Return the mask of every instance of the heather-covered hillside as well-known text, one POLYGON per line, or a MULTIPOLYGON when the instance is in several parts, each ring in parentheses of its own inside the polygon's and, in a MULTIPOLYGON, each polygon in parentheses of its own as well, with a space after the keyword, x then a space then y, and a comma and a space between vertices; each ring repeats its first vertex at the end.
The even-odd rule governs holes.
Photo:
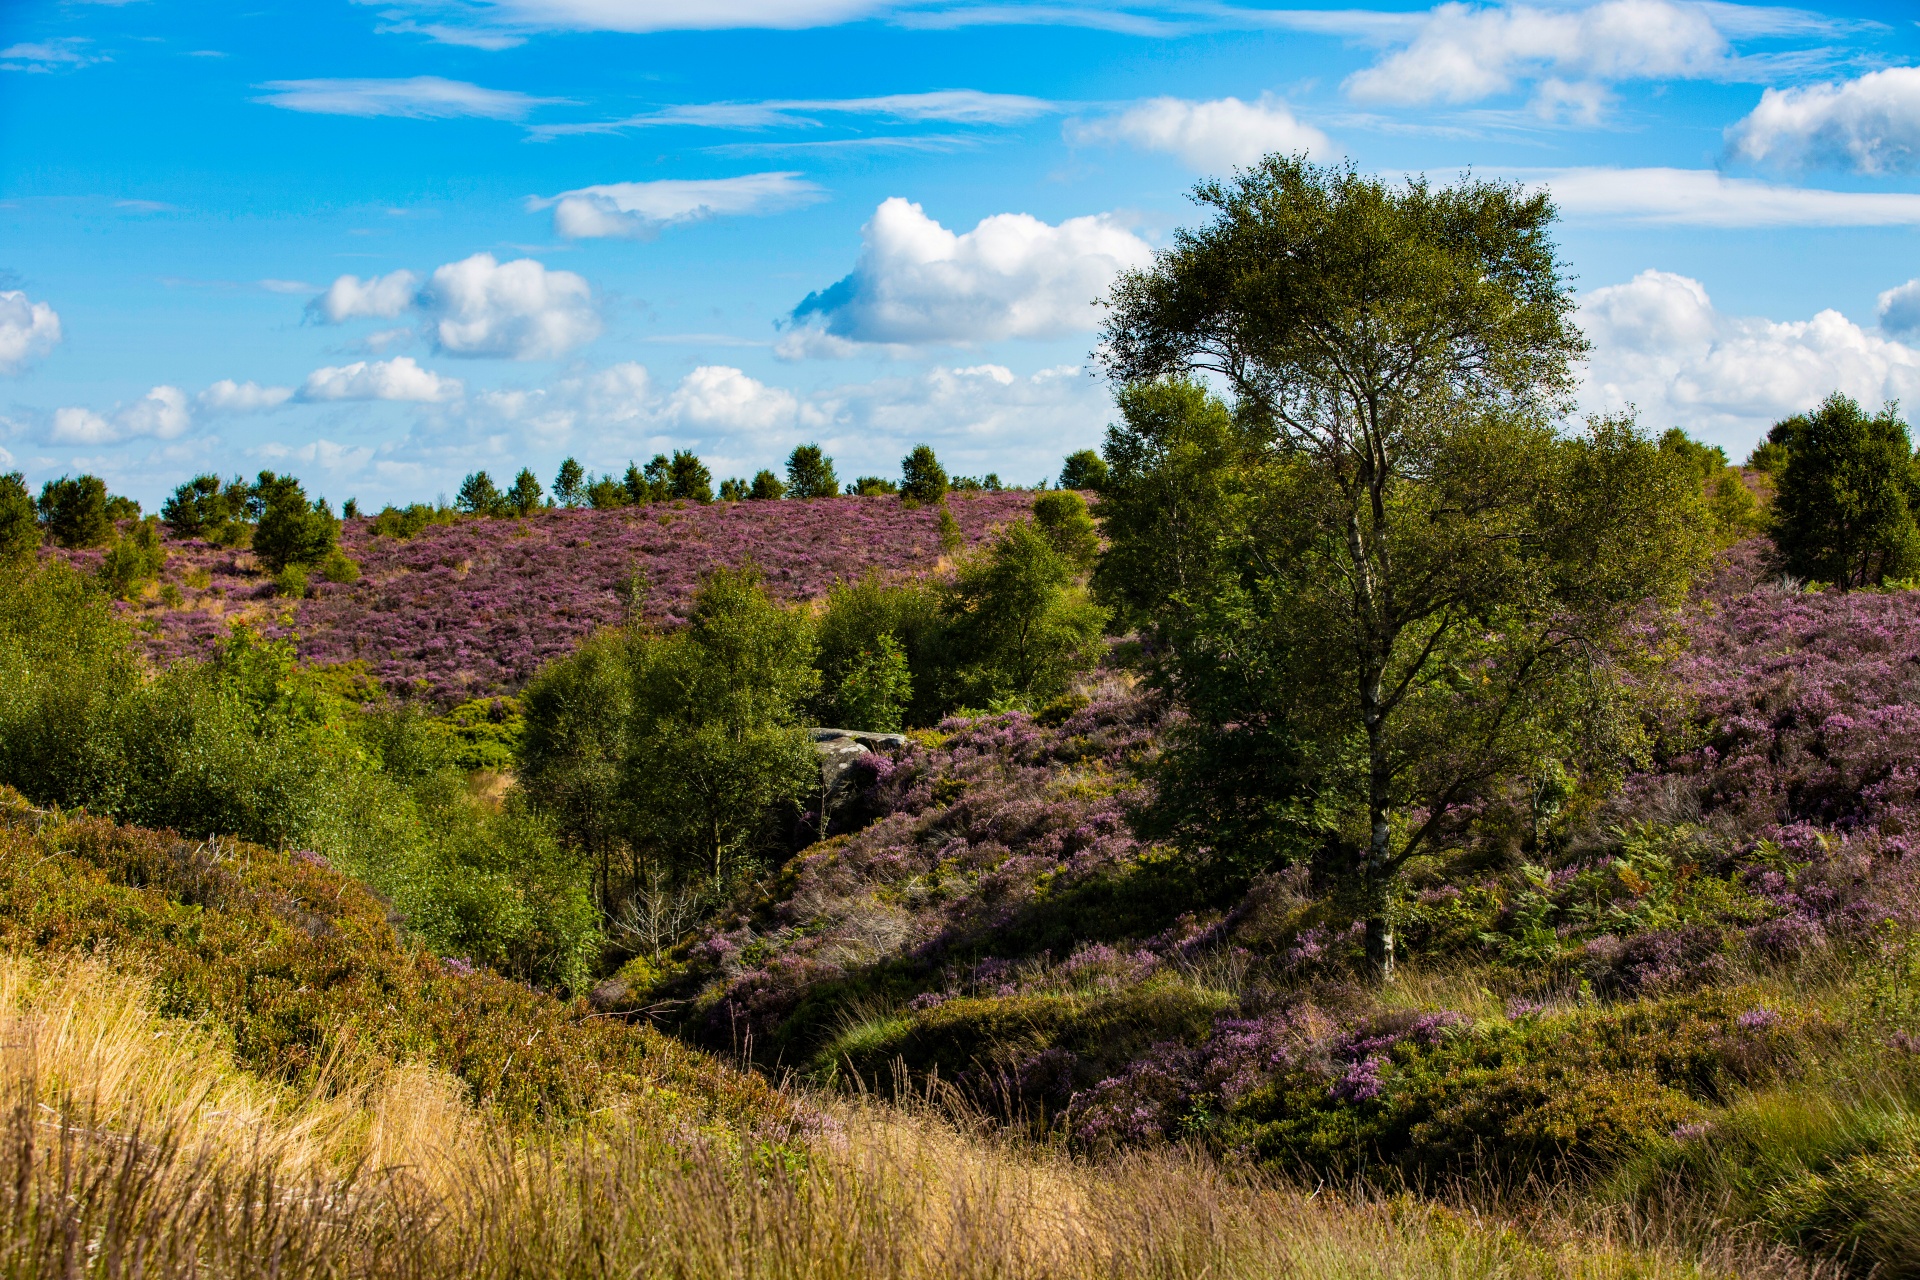
MULTIPOLYGON (((594 629, 625 618, 625 594, 636 570, 646 576, 646 618, 659 625, 676 623, 704 573, 752 560, 763 571, 770 593, 783 601, 817 598, 837 579, 853 579, 868 571, 924 572, 943 558, 937 507, 910 508, 894 497, 843 497, 802 502, 680 503, 603 510, 546 509, 522 519, 469 518, 427 526, 408 540, 373 535, 367 518, 346 522, 340 542, 362 572, 354 584, 311 580, 311 596, 293 605, 279 598, 252 554, 192 540, 167 542, 169 557, 160 579, 130 605, 159 660, 205 655, 226 637, 233 619, 248 618, 271 635, 297 634, 301 658, 311 663, 366 662, 369 673, 392 690, 418 686, 439 705, 516 690, 541 666, 568 652, 594 629)), ((946 504, 968 543, 1027 510, 1031 493, 955 492, 946 504)), ((82 567, 98 563, 100 551, 63 552, 82 567)))
POLYGON ((717 918, 663 963, 640 957, 596 995, 611 1007, 645 1006, 696 1038, 723 1045, 750 1031, 758 1054, 825 1079, 890 1081, 897 1062, 1095 1150, 1193 1138, 1255 1160, 1349 1176, 1380 1160, 1413 1177, 1602 1176, 1628 1201, 1679 1177, 1710 1186, 1780 1239, 1900 1275, 1920 1132, 1897 1099, 1916 1050, 1920 857, 1911 847, 1917 782, 1911 728, 1920 693, 1920 592, 1809 593, 1769 571, 1763 543, 1737 547, 1685 611, 1678 703, 1648 768, 1530 857, 1491 813, 1456 847, 1416 868, 1399 909, 1410 969, 1395 990, 1368 987, 1355 913, 1307 867, 1248 878, 1223 865, 1204 875, 1150 838, 1156 752, 1174 723, 1160 699, 1119 671, 1046 711, 949 721, 865 768, 867 826, 806 850, 757 899, 717 918), (1812 1126, 1787 1166, 1770 1147, 1776 1127, 1812 1126))

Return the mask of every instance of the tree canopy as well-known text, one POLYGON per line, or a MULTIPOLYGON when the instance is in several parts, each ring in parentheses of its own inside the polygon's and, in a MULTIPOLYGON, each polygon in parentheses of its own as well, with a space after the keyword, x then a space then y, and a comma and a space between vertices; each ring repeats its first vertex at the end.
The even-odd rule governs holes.
POLYGON ((1887 577, 1910 577, 1920 570, 1920 528, 1916 527, 1914 508, 1920 501, 1920 486, 1906 425, 1892 404, 1871 416, 1854 400, 1835 392, 1810 414, 1795 415, 1773 426, 1767 442, 1781 452, 1774 503, 1776 543, 1792 573, 1849 588, 1880 585, 1887 577))
POLYGON ((1620 729, 1612 691, 1634 648, 1626 623, 1646 599, 1673 599, 1702 553, 1699 489, 1691 474, 1623 420, 1600 421, 1571 438, 1556 431, 1585 342, 1572 323, 1573 298, 1554 258, 1547 197, 1472 178, 1438 189, 1417 178, 1401 185, 1277 155, 1195 194, 1215 216, 1116 284, 1101 356, 1122 387, 1123 422, 1109 432, 1101 511, 1111 546, 1099 572, 1104 594, 1154 633, 1166 655, 1160 676, 1193 713, 1194 739, 1185 762, 1234 759, 1257 769, 1192 768, 1186 794, 1277 857, 1318 857, 1359 890, 1373 967, 1391 976, 1396 877, 1472 799, 1620 729), (1233 398, 1230 407, 1184 379, 1200 372, 1218 377, 1233 398))

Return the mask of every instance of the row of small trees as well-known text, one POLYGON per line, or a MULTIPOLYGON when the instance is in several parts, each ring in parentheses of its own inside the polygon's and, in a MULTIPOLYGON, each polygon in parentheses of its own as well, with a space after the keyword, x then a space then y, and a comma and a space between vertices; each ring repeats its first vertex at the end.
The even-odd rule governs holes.
MULTIPOLYGON (((1003 486, 996 472, 980 477, 950 477, 930 445, 917 444, 903 460, 899 480, 864 475, 842 487, 833 462, 816 443, 797 446, 787 460, 784 477, 766 468, 749 478, 724 478, 715 490, 711 470, 689 449, 654 456, 644 467, 631 462, 622 476, 591 475, 574 457, 563 460, 548 494, 530 468, 520 470, 511 486, 503 491, 484 469, 464 477, 454 507, 464 513, 491 516, 524 516, 548 506, 604 509, 669 501, 708 503, 713 501, 808 500, 841 496, 898 496, 911 503, 930 505, 940 502, 950 490, 1000 491, 1003 486)), ((1083 475, 1070 458, 1062 487, 1094 487, 1086 483, 1066 484, 1067 475, 1083 475)), ((1098 458, 1090 450, 1074 458, 1098 458)))

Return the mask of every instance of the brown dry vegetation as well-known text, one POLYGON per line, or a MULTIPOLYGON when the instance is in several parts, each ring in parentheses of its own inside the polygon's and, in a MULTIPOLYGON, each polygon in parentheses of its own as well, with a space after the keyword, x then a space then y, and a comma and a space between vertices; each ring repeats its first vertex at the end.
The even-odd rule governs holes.
POLYGON ((469 1105, 457 1079, 422 1065, 395 1066, 300 1089, 266 1083, 236 1068, 214 1027, 155 1015, 150 984, 100 958, 40 959, 0 956, 1 1128, 0 1273, 10 1276, 481 1276, 812 1277, 1674 1277, 1755 1271, 1732 1257, 1705 1266, 1616 1229, 1580 1234, 1540 1218, 1525 1230, 1408 1197, 1358 1200, 1240 1176, 1177 1150, 1096 1166, 969 1132, 919 1110, 843 1102, 812 1142, 778 1145, 700 1133, 643 1110, 616 1110, 564 1127, 517 1133, 469 1105))

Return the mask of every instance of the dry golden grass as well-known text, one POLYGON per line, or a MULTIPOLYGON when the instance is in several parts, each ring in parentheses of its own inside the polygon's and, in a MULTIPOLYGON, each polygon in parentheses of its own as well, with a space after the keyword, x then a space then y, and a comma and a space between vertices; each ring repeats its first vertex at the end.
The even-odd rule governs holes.
POLYGON ((147 985, 97 959, 52 963, 0 956, 0 1276, 521 1277, 957 1278, 1413 1277, 1577 1277, 1661 1280, 1730 1271, 1614 1229, 1580 1234, 1536 1221, 1528 1231, 1411 1197, 1358 1199, 1241 1175, 1195 1154, 1170 1150, 1094 1165, 871 1099, 836 1102, 804 1146, 676 1130, 656 1115, 608 1114, 568 1129, 517 1137, 468 1105, 451 1076, 411 1066, 364 1080, 330 1078, 303 1094, 245 1076, 209 1029, 155 1016, 147 985))

